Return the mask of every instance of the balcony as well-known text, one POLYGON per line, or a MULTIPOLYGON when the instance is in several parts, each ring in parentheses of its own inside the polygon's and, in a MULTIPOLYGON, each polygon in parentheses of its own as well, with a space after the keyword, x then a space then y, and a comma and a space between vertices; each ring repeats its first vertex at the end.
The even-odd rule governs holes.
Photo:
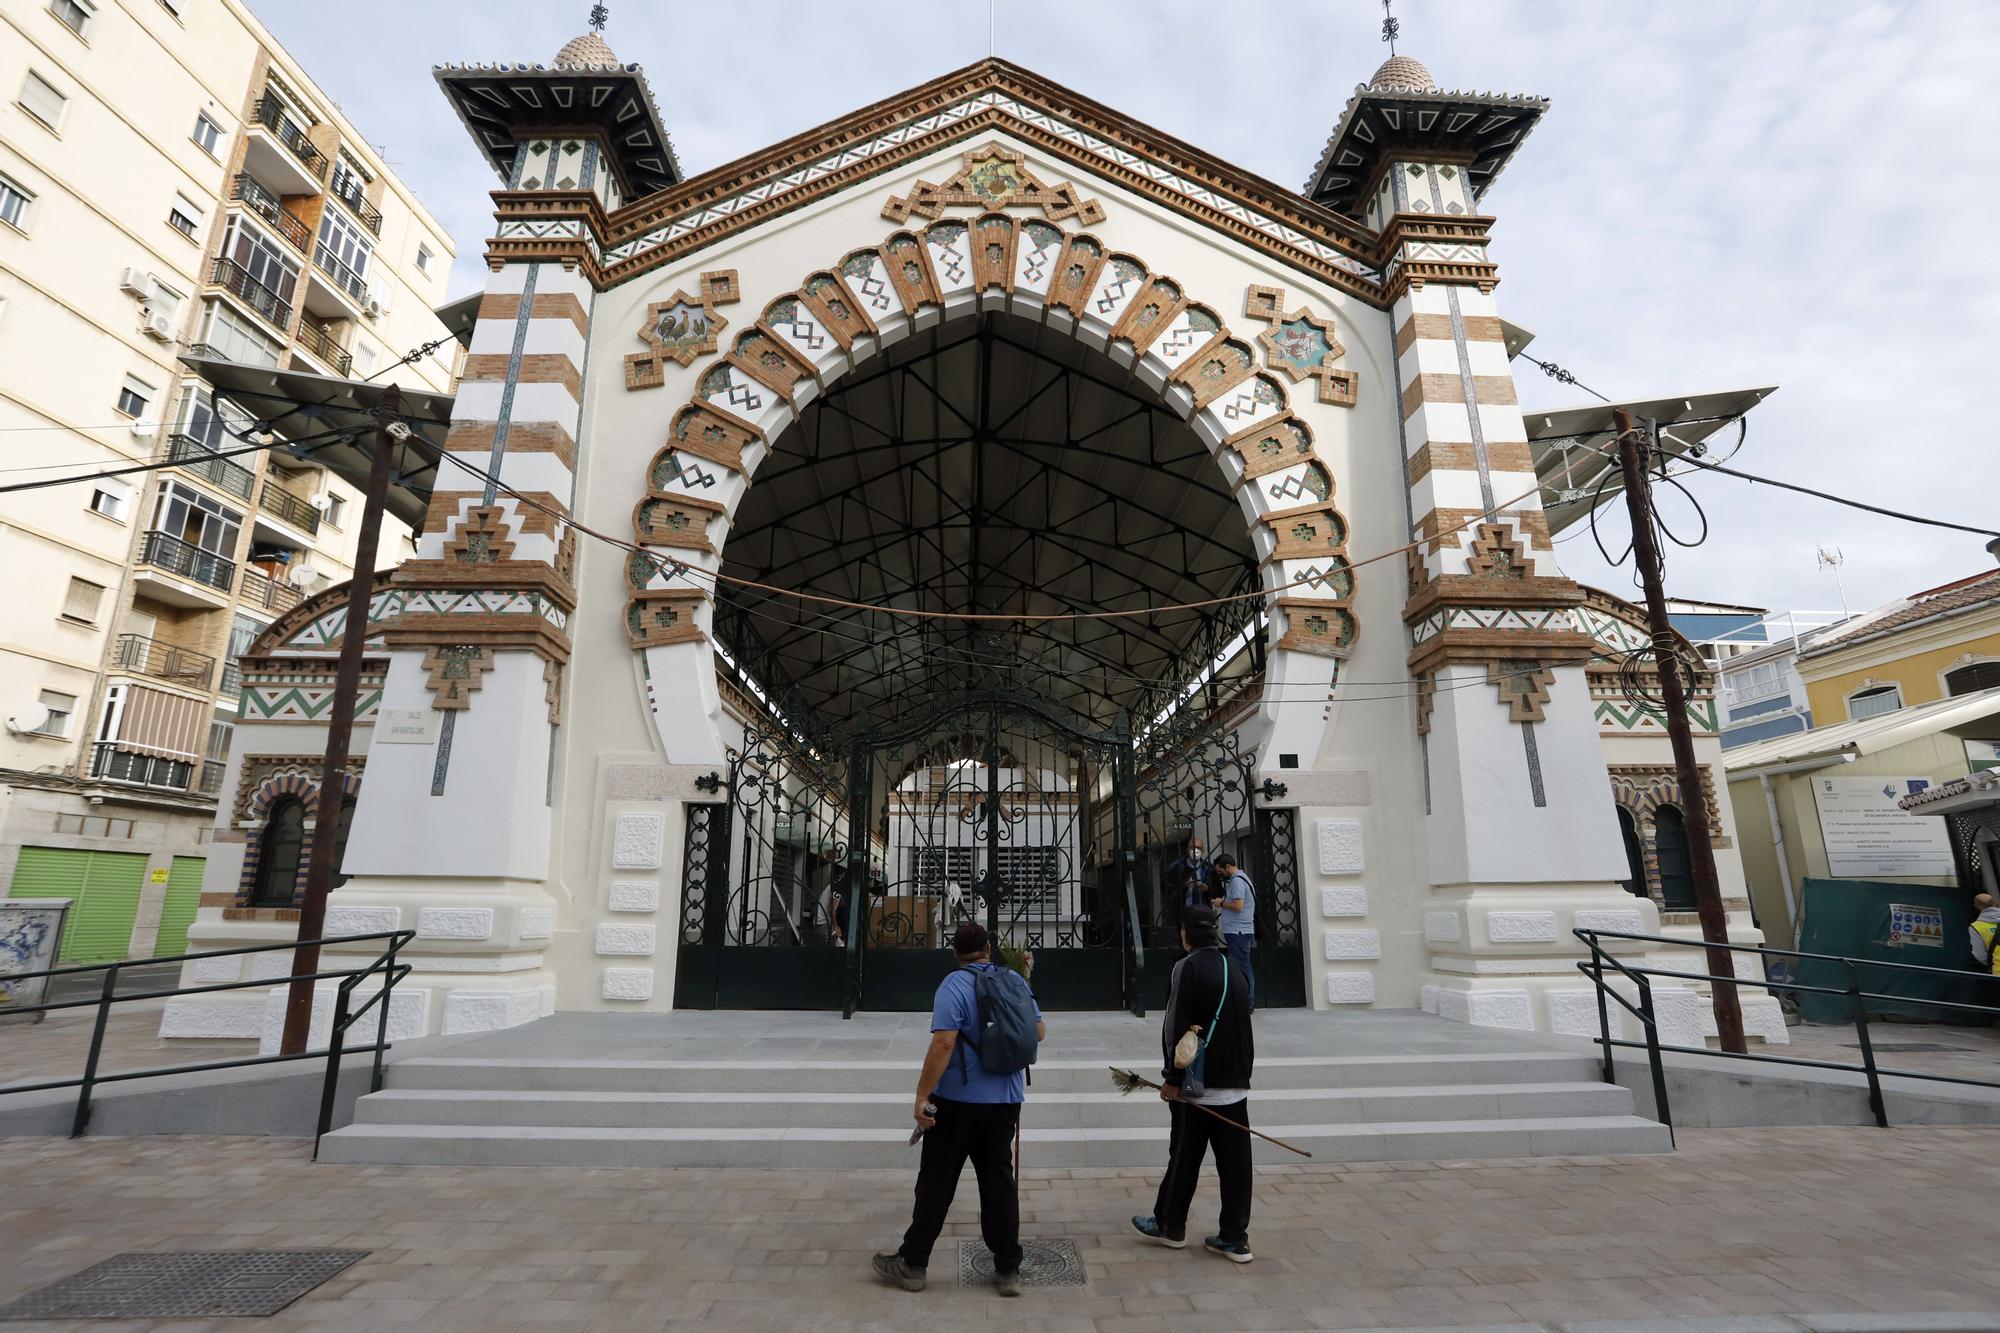
POLYGON ((366 311, 369 293, 366 279, 322 242, 315 245, 313 267, 308 271, 305 303, 308 310, 321 319, 361 319, 366 311))
POLYGON ((234 182, 232 198, 271 227, 300 254, 309 254, 312 246, 312 232, 305 222, 283 206, 278 196, 254 178, 244 174, 238 174, 234 182))
POLYGON ((150 530, 143 535, 138 566, 134 574, 135 586, 146 596, 175 606, 210 609, 226 606, 228 591, 235 579, 235 562, 190 544, 161 530, 150 530))
POLYGON ((305 130, 282 100, 267 94, 257 102, 246 139, 245 168, 281 194, 314 195, 323 191, 329 167, 328 158, 310 143, 305 130))
POLYGON ((94 745, 90 773, 91 778, 165 791, 184 793, 188 791, 194 775, 194 766, 191 762, 117 748, 113 743, 99 742, 94 745))
POLYGON ((225 661, 219 691, 222 702, 235 706, 241 695, 243 684, 243 675, 240 663, 233 661, 225 661))
POLYGON ((246 268, 227 258, 217 258, 211 273, 211 283, 233 294, 276 327, 283 329, 289 325, 292 313, 291 305, 251 275, 246 268))
POLYGON ((219 457, 206 444, 186 434, 175 434, 170 438, 167 461, 213 486, 247 501, 251 498, 255 479, 253 472, 227 459, 219 457))
POLYGON ((322 363, 332 368, 337 375, 344 378, 350 374, 353 357, 343 349, 328 326, 309 316, 301 322, 297 337, 297 346, 322 363))
POLYGON ((359 181, 348 175, 345 179, 337 178, 332 194, 356 216, 371 233, 379 237, 383 218, 379 210, 370 205, 362 192, 359 181))
POLYGON ((272 579, 257 569, 246 568, 243 574, 240 603, 243 609, 270 614, 281 613, 297 605, 304 596, 296 589, 272 579))
POLYGON ((137 634, 120 635, 113 646, 112 669, 134 672, 190 688, 206 690, 214 677, 215 659, 205 654, 137 634))
POLYGON ((199 794, 212 800, 218 798, 227 772, 226 760, 210 759, 204 764, 197 788, 199 794))
POLYGON ((308 502, 266 478, 257 501, 260 509, 310 536, 317 534, 321 518, 320 512, 308 502))

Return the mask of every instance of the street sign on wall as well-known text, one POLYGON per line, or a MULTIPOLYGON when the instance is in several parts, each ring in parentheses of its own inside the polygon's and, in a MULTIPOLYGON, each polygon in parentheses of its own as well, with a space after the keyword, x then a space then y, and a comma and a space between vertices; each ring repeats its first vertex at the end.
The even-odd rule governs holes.
POLYGON ((1831 875, 1847 878, 1953 876, 1955 867, 1944 819, 1911 814, 1899 808, 1898 800, 1934 785, 1928 777, 1814 777, 1811 781, 1831 875))

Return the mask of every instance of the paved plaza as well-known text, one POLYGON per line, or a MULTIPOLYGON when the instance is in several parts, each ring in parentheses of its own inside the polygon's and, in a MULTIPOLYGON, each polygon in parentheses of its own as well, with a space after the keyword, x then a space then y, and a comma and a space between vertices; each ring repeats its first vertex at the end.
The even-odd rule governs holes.
MULTIPOLYGON (((1065 1333, 1494 1326, 1590 1327, 1588 1320, 1761 1317, 1714 1328, 2000 1327, 2000 1323, 1866 1319, 1883 1313, 2000 1311, 2000 1274, 1991 1242, 2000 1158, 1987 1129, 1689 1131, 1672 1157, 1307 1166, 1259 1171, 1251 1266, 1140 1245, 1124 1231, 1126 1215, 1148 1210, 1155 1178, 1145 1170, 1039 1171, 1029 1161, 1023 1184, 1024 1234, 1075 1242, 1088 1285, 1006 1299, 956 1288, 945 1261, 952 1238, 977 1234, 968 1180, 924 1294, 877 1287, 866 1271, 870 1249, 891 1247, 906 1219, 913 1172, 758 1171, 403 1168, 316 1166, 296 1139, 0 1140, 9 1207, 0 1212, 0 1303, 121 1251, 346 1247, 371 1254, 268 1322, 281 1328, 570 1329, 927 1330, 944 1326, 1065 1333), (1788 1323, 1783 1314, 1849 1317, 1788 1323)), ((242 1329, 248 1321, 65 1324, 71 1328, 242 1329)), ((1205 1184, 1195 1216, 1216 1206, 1205 1184)))

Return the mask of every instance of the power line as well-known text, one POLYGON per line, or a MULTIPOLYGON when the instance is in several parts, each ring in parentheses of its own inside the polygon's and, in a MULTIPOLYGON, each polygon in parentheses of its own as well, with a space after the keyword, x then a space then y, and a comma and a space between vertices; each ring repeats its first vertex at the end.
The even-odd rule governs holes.
POLYGON ((1702 470, 1717 472, 1753 483, 1767 485, 1849 507, 1921 525, 1946 529, 1987 537, 2000 537, 2000 529, 1988 529, 1910 514, 1808 487, 1750 473, 1688 456, 1683 460, 1702 470))
MULTIPOLYGON (((0 485, 0 494, 40 489, 173 468, 183 468, 213 459, 225 459, 275 448, 291 448, 305 455, 334 442, 340 437, 353 438, 351 430, 341 429, 305 436, 295 440, 275 440, 234 449, 209 452, 196 459, 165 459, 77 476, 46 478, 0 485)), ((244 437, 232 430, 231 435, 244 437)))

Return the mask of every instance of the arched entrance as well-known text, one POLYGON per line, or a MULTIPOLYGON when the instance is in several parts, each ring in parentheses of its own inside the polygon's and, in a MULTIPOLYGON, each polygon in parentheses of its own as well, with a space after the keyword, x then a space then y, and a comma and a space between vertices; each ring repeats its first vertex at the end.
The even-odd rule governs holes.
MULTIPOLYGON (((653 468, 653 494, 636 515, 641 541, 689 549, 709 514, 728 517, 711 622, 729 765, 724 796, 691 819, 689 853, 706 864, 683 899, 676 1005, 926 1006, 954 923, 981 918, 1012 948, 1034 951, 1037 988, 1051 1007, 1140 1006, 1163 991, 1183 888, 1172 873, 1192 836, 1264 873, 1269 996, 1304 1002, 1303 962, 1289 827, 1274 839, 1250 801, 1272 646, 1321 635, 1334 655, 1352 641, 1342 524, 1308 430, 1210 309, 1093 240, 992 215, 858 252, 776 303, 709 373, 653 468), (951 309, 937 285, 982 233, 1002 254, 984 264, 1001 290, 951 309), (809 356, 871 304, 904 303, 897 338, 872 337, 820 368, 809 356), (1303 599, 1259 595, 1286 583, 1286 558, 1317 558, 1325 586, 1306 617, 1303 599), (687 484, 719 457, 754 477, 743 494, 710 501, 687 484), (1017 243, 1044 249, 1031 313, 1004 281, 1017 243), (753 435, 744 428, 782 391, 791 394, 781 424, 753 435), (882 281, 888 261, 904 263, 903 282, 882 281), (1073 317, 1047 318, 1060 299, 1073 317)), ((634 601, 635 628, 683 591, 661 586, 634 601)))

